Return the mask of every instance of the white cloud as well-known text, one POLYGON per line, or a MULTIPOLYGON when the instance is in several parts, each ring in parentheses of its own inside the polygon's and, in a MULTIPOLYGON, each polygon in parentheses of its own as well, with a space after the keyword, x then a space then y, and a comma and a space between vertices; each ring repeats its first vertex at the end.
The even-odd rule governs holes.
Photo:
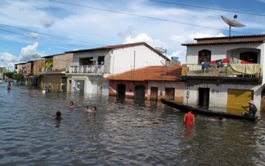
POLYGON ((20 58, 19 56, 19 61, 24 62, 26 62, 34 59, 35 57, 33 56, 37 56, 35 55, 39 53, 37 52, 38 42, 33 43, 35 44, 29 45, 27 46, 22 48, 21 51, 20 58))
POLYGON ((139 34, 133 38, 130 36, 126 37, 125 42, 126 43, 142 42, 145 42, 154 47, 161 47, 165 45, 164 43, 157 39, 153 39, 148 35, 146 33, 142 33, 140 34, 139 34))
POLYGON ((45 18, 40 21, 40 22, 44 27, 48 28, 52 26, 55 22, 56 21, 52 18, 45 18))
POLYGON ((13 68, 16 61, 17 61, 17 57, 16 56, 11 54, 7 52, 0 52, 0 67, 2 67, 13 68))
POLYGON ((15 62, 17 58, 16 56, 11 54, 7 52, 4 52, 0 53, 0 62, 4 63, 8 62, 6 63, 11 62, 15 62))
POLYGON ((33 32, 29 34, 30 37, 34 39, 36 39, 40 36, 38 35, 40 34, 36 33, 33 32))

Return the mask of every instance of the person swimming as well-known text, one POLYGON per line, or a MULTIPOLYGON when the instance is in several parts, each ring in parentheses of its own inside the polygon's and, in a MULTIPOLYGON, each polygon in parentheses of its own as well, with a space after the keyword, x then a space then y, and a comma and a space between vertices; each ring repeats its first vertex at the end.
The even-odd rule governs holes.
POLYGON ((72 101, 70 102, 68 107, 70 108, 68 109, 73 109, 74 107, 74 102, 72 101))
POLYGON ((88 107, 90 106, 85 106, 84 111, 85 112, 94 112, 88 107))
POLYGON ((62 120, 61 113, 62 112, 58 111, 57 110, 55 119, 58 120, 62 120))

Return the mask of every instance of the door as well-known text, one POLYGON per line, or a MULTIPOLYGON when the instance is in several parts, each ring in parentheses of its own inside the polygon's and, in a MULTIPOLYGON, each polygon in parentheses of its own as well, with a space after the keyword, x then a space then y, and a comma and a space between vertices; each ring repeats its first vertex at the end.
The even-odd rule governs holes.
POLYGON ((67 91, 66 87, 67 89, 67 78, 65 77, 64 76, 61 80, 61 88, 63 92, 66 92, 67 91))
POLYGON ((150 100, 158 100, 158 87, 151 87, 150 100))
POLYGON ((117 94, 116 98, 117 102, 119 102, 123 103, 125 100, 126 85, 122 84, 118 84, 117 87, 117 94))
POLYGON ((137 85, 136 87, 135 85, 134 102, 135 104, 142 105, 145 103, 145 87, 142 85, 137 85))
POLYGON ((174 100, 175 92, 175 88, 165 88, 165 98, 169 100, 174 100))
POLYGON ((252 90, 236 89, 228 89, 227 106, 227 112, 238 114, 242 114, 245 110, 243 110, 241 106, 246 106, 248 105, 248 101, 253 99, 253 92, 252 90))
POLYGON ((211 89, 207 88, 200 88, 198 89, 199 91, 199 106, 206 107, 208 108, 209 104, 209 90, 211 89))

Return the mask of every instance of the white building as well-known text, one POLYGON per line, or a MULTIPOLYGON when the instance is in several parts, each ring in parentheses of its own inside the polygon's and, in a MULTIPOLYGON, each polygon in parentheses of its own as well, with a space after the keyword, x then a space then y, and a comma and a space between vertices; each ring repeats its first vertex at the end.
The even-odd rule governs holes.
POLYGON ((147 44, 143 42, 134 43, 115 45, 97 48, 81 50, 67 52, 69 53, 73 53, 73 59, 72 64, 69 69, 66 73, 68 84, 68 91, 74 92, 78 91, 79 92, 91 94, 100 94, 105 96, 109 96, 109 83, 106 77, 117 74, 122 73, 126 71, 131 71, 148 66, 162 65, 169 60, 168 58, 147 44))
POLYGON ((181 44, 187 47, 186 60, 187 64, 183 65, 182 75, 182 79, 186 81, 186 95, 185 104, 200 106, 204 106, 209 108, 214 107, 220 107, 227 108, 227 112, 240 113, 243 111, 241 107, 243 105, 247 105, 249 100, 253 100, 258 109, 261 107, 261 97, 263 93, 263 85, 265 80, 262 75, 264 72, 263 64, 265 63, 264 55, 265 57, 265 35, 260 35, 236 36, 223 37, 195 38, 196 43, 189 43, 181 44))

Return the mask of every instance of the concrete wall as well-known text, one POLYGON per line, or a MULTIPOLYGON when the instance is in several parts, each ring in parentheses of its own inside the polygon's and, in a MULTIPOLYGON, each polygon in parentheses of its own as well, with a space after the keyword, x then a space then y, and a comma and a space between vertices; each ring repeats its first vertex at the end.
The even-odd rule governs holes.
POLYGON ((125 48, 115 49, 111 55, 111 60, 110 73, 112 74, 116 74, 135 69, 142 68, 148 66, 162 65, 161 60, 164 64, 165 60, 165 59, 160 56, 156 53, 145 46, 144 45, 140 45, 140 46, 127 47, 125 48))
POLYGON ((160 98, 165 98, 165 89, 168 88, 174 88, 175 90, 175 92, 174 101, 181 104, 184 102, 184 97, 183 97, 185 93, 185 84, 184 82, 180 82, 162 81, 149 81, 148 90, 148 95, 150 98, 151 91, 151 87, 158 87, 158 100, 162 99, 160 98))
POLYGON ((69 66, 72 62, 73 58, 73 54, 71 53, 67 53, 65 54, 53 56, 53 66, 52 70, 55 71, 65 71, 69 66))
MULTIPOLYGON (((56 91, 59 85, 61 87, 61 81, 62 77, 66 77, 65 76, 64 74, 54 74, 52 75, 42 75, 41 78, 41 88, 44 88, 45 86, 49 86, 51 90, 52 91, 56 91)), ((59 89, 61 90, 63 89, 59 89)))
POLYGON ((184 102, 185 104, 194 105, 198 105, 198 99, 199 93, 198 88, 209 88, 210 90, 209 102, 209 107, 221 107, 225 108, 227 107, 228 89, 238 89, 253 90, 254 94, 253 99, 254 97, 254 102, 258 109, 262 108, 261 107, 261 95, 262 87, 260 86, 247 85, 243 85, 237 84, 238 85, 228 84, 223 84, 218 86, 214 84, 202 84, 198 85, 190 86, 186 88, 186 92, 189 91, 189 97, 187 100, 186 96, 184 102))
POLYGON ((34 61, 34 73, 33 71, 34 75, 39 75, 40 73, 40 69, 44 67, 45 67, 45 60, 38 60, 34 61))
MULTIPOLYGON (((239 44, 221 45, 208 45, 196 46, 192 46, 188 47, 186 54, 187 56, 186 63, 189 64, 198 64, 198 54, 200 50, 202 50, 206 49, 211 51, 211 60, 216 60, 220 59, 233 57, 235 58, 239 58, 239 52, 232 52, 228 50, 234 50, 239 49, 243 51, 249 50, 249 48, 263 50, 264 48, 264 44, 256 43, 252 43, 250 44, 239 44)), ((263 57, 263 51, 261 51, 261 56, 259 57, 263 57)), ((261 62, 262 65, 263 63, 263 61, 259 61, 261 62)))

